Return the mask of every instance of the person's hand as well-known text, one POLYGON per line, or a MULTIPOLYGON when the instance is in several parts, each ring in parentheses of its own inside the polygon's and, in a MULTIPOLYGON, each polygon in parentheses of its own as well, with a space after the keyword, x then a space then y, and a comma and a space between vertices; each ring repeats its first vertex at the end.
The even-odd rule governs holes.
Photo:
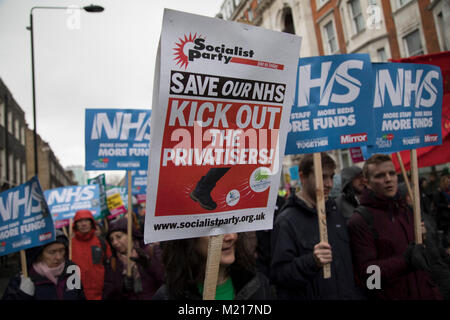
POLYGON ((150 267, 150 258, 146 251, 147 250, 145 250, 141 248, 135 248, 130 258, 132 260, 144 267, 146 269, 150 267))
POLYGON ((321 242, 316 245, 315 245, 313 253, 314 259, 317 265, 317 266, 322 267, 327 264, 332 262, 332 252, 331 247, 328 243, 324 242, 321 242))
POLYGON ((125 292, 130 292, 134 291, 134 281, 133 277, 125 276, 124 275, 123 282, 123 288, 125 292))
POLYGON ((35 292, 35 286, 33 282, 29 277, 25 277, 25 276, 21 274, 20 277, 21 277, 20 282, 19 289, 23 292, 30 296, 34 296, 35 292))
POLYGON ((425 247, 423 244, 419 244, 411 243, 407 248, 404 254, 407 264, 411 267, 417 270, 428 270, 429 268, 429 263, 425 247))

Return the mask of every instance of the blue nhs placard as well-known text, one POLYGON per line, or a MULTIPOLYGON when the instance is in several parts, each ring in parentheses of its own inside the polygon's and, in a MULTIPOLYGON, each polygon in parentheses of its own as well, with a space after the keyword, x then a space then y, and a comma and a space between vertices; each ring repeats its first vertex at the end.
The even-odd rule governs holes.
POLYGON ((73 186, 69 186, 47 190, 44 192, 49 208, 54 220, 64 220, 72 218, 75 216, 76 211, 83 209, 90 210, 92 213, 95 220, 101 218, 101 211, 99 187, 98 183, 93 185, 73 186))
POLYGON ((54 241, 55 237, 55 233, 53 221, 39 182, 36 176, 31 179, 31 180, 17 187, 5 191, 0 194, 0 256, 38 246, 54 241))
POLYGON ((290 117, 290 129, 288 134, 285 154, 291 154, 310 153, 361 146, 373 141, 372 105, 373 95, 373 85, 372 68, 369 55, 365 54, 351 54, 305 58, 299 58, 295 98, 290 117))
POLYGON ((86 123, 85 128, 85 166, 86 170, 146 170, 148 165, 149 144, 150 134, 150 122, 151 110, 139 109, 86 109, 85 118, 86 123))
POLYGON ((443 89, 443 81, 440 68, 432 65, 401 63, 374 63, 373 67, 375 84, 374 89, 374 100, 373 104, 375 128, 375 143, 367 148, 368 155, 376 153, 389 153, 429 146, 442 144, 442 129, 441 124, 443 89))

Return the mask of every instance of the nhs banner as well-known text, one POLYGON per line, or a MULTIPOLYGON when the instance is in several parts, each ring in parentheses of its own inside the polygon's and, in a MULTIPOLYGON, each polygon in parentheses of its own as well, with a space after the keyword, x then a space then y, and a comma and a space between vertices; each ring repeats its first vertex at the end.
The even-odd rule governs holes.
POLYGON ((369 55, 365 54, 350 54, 304 58, 300 58, 298 64, 295 100, 290 114, 290 129, 288 134, 285 154, 296 154, 320 152, 330 150, 355 147, 371 143, 373 139, 372 106, 370 102, 373 98, 373 85, 372 68, 369 55))
POLYGON ((73 186, 64 187, 48 190, 44 192, 51 213, 55 221, 63 220, 73 218, 75 215, 76 211, 83 209, 87 209, 91 211, 95 219, 101 219, 101 211, 99 189, 98 183, 93 185, 73 186))
MULTIPOLYGON (((147 186, 147 171, 145 170, 133 170, 131 171, 132 177, 132 194, 135 195, 142 194, 146 194, 147 186)), ((126 174, 125 182, 126 194, 128 194, 128 171, 126 174)))
POLYGON ((391 153, 403 150, 409 150, 429 146, 442 144, 441 120, 443 92, 443 80, 440 68, 432 65, 397 63, 373 63, 375 83, 375 92, 373 105, 375 128, 375 143, 367 147, 368 156, 375 153, 391 153))
POLYGON ((86 123, 85 130, 85 143, 86 157, 85 166, 86 170, 124 170, 139 169, 146 170, 148 165, 150 129, 150 120, 151 110, 137 109, 86 109, 85 118, 86 123))
POLYGON ((36 176, 31 179, 31 180, 17 187, 8 190, 0 194, 0 256, 38 246, 54 241, 55 237, 54 227, 52 218, 39 182, 36 176))

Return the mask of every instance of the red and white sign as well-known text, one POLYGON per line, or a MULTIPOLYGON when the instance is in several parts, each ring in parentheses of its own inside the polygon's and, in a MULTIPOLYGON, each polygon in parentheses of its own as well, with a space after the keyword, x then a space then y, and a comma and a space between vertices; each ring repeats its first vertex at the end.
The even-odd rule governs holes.
POLYGON ((281 158, 284 154, 290 110, 293 100, 296 71, 301 41, 299 37, 288 34, 222 20, 203 17, 166 9, 164 14, 162 34, 155 73, 151 130, 148 181, 146 211, 145 242, 151 242, 271 228, 279 180, 281 158))

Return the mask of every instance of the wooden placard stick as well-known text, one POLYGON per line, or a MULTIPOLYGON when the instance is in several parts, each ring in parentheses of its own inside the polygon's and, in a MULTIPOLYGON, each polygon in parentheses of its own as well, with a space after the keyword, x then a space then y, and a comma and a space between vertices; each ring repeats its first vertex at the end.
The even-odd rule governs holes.
POLYGON ((21 268, 21 269, 23 276, 27 278, 28 276, 27 265, 26 254, 25 250, 20 250, 21 268))
POLYGON ((128 204, 127 225, 127 276, 130 277, 131 275, 131 259, 132 245, 132 172, 128 170, 127 174, 128 178, 128 204))
POLYGON ((412 200, 414 199, 413 194, 410 183, 408 178, 407 173, 404 166, 400 152, 397 152, 396 155, 397 155, 397 159, 399 163, 402 173, 407 189, 409 196, 411 199, 412 200))
POLYGON ((203 300, 215 300, 216 289, 217 285, 220 262, 222 251, 222 246, 224 235, 211 236, 209 237, 208 250, 208 254, 206 263, 204 285, 203 296, 203 300))
POLYGON ((411 158, 411 174, 413 190, 413 204, 414 220, 414 224, 415 240, 416 244, 423 244, 422 238, 421 217, 420 197, 419 184, 418 173, 417 150, 412 148, 410 156, 411 158))
MULTIPOLYGON (((323 182, 323 178, 321 157, 321 153, 314 153, 313 155, 314 171, 316 187, 316 203, 318 218, 320 241, 328 243, 327 227, 325 203, 323 182)), ((326 264, 323 267, 324 280, 331 277, 331 271, 330 264, 326 264)))
POLYGON ((68 259, 71 260, 72 260, 72 246, 73 228, 73 218, 70 218, 69 221, 69 230, 68 234, 69 242, 69 255, 68 259))

